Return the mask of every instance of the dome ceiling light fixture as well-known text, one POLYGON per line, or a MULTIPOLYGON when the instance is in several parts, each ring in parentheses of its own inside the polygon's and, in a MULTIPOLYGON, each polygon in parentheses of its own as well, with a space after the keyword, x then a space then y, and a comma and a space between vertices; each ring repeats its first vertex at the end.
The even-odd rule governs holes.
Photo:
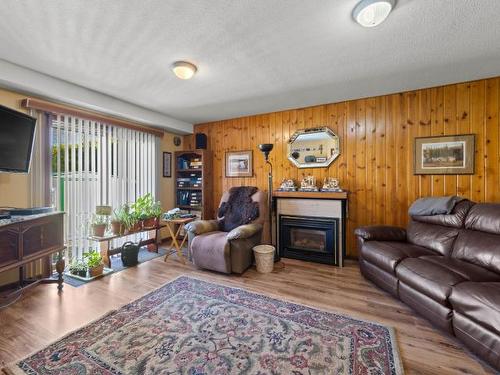
POLYGON ((172 64, 172 70, 176 76, 180 79, 186 80, 190 79, 194 76, 197 71, 197 67, 195 65, 185 61, 177 61, 172 64))
POLYGON ((364 27, 374 27, 380 24, 385 21, 385 20, 396 5, 396 0, 361 0, 356 6, 353 11, 352 15, 355 21, 359 24, 364 27))

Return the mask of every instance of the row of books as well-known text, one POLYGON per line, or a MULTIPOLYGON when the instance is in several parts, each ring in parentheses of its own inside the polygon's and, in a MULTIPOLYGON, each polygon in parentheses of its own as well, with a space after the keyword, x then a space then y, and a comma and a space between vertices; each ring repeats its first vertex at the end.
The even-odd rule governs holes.
POLYGON ((187 169, 201 169, 203 165, 201 158, 186 159, 180 158, 179 157, 177 164, 179 165, 177 165, 180 170, 187 169))
POLYGON ((202 187, 202 181, 203 181, 201 176, 191 176, 191 187, 202 187))
POLYGON ((191 192, 190 196, 189 205, 192 207, 198 207, 202 205, 202 195, 201 191, 197 192, 191 192))
POLYGON ((192 158, 190 162, 190 168, 193 169, 201 169, 203 165, 201 158, 192 158))
POLYGON ((183 191, 179 191, 177 195, 177 203, 180 207, 181 206, 200 207, 202 204, 202 195, 201 191, 197 192, 183 191))
POLYGON ((192 177, 187 177, 177 178, 177 187, 180 188, 193 187, 197 187, 201 188, 202 186, 202 179, 201 177, 191 176, 192 177))

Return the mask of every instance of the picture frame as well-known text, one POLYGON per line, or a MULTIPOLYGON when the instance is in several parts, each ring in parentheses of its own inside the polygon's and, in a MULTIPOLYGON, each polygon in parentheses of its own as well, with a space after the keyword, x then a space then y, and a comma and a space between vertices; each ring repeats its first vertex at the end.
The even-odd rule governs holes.
POLYGON ((225 157, 225 177, 253 177, 253 150, 246 150, 244 151, 226 152, 225 157))
POLYGON ((164 178, 168 178, 172 177, 172 153, 170 152, 163 152, 163 176, 164 178))
POLYGON ((475 134, 466 134, 464 135, 434 136, 432 137, 419 137, 415 138, 414 151, 414 175, 463 175, 475 173, 475 134))

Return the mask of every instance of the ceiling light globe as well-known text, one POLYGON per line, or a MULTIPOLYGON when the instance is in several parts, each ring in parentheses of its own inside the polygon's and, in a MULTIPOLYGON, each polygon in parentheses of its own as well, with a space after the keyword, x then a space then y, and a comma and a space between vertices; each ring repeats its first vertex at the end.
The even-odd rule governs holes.
POLYGON ((394 7, 397 0, 361 0, 353 10, 353 17, 355 21, 359 24, 364 27, 374 27, 380 25, 387 18, 394 7))
POLYGON ((177 61, 172 65, 172 69, 175 75, 180 79, 187 80, 192 78, 196 72, 197 71, 197 67, 195 65, 188 62, 182 61, 177 61))

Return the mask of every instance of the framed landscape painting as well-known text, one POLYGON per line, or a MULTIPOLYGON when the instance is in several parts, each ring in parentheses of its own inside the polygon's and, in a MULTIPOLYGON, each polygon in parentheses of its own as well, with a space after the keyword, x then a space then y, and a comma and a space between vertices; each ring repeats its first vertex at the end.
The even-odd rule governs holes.
POLYGON ((225 169, 225 173, 226 177, 253 177, 253 153, 250 149, 250 151, 226 152, 225 169))
POLYGON ((418 175, 427 174, 435 175, 436 174, 474 174, 475 136, 471 134, 467 135, 442 136, 436 137, 423 137, 415 138, 414 163, 414 173, 418 175))

